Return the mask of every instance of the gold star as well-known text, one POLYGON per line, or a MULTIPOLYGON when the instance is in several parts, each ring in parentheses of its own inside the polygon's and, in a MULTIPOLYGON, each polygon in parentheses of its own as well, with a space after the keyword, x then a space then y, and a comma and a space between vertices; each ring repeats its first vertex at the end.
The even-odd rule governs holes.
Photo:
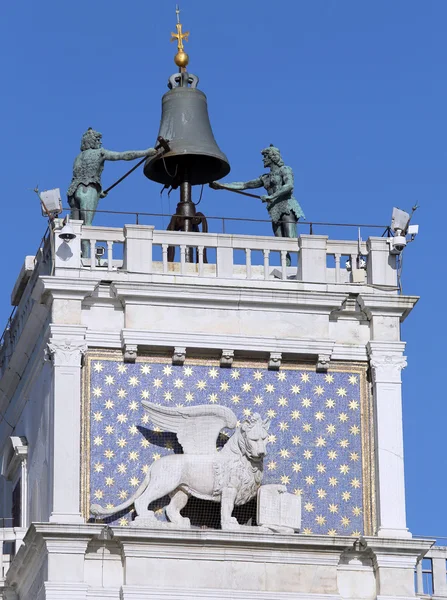
POLYGON ((352 532, 351 536, 354 537, 359 537, 361 534, 362 533, 358 530, 356 530, 352 532))
POLYGON ((347 396, 347 392, 345 388, 341 387, 339 388, 338 388, 336 392, 339 397, 345 397, 347 396))
POLYGON ((305 482, 306 480, 307 485, 313 485, 315 482, 315 478, 312 476, 309 475, 305 477, 305 482))
POLYGON ((187 392, 185 396, 186 403, 187 402, 192 402, 194 398, 194 396, 191 392, 187 392))
POLYGON ((115 507, 114 506, 112 503, 107 503, 106 506, 107 509, 111 509, 115 507))
POLYGON ((305 510, 308 512, 312 512, 314 509, 314 504, 311 502, 306 502, 304 506, 305 510))
POLYGON ((252 412, 251 409, 247 408, 246 407, 243 411, 244 416, 251 416, 252 412))
POLYGON ((148 375, 150 373, 151 369, 152 368, 148 365, 144 365, 140 367, 140 370, 141 374, 148 375))
POLYGON ((294 394, 299 394, 301 389, 299 385, 292 385, 291 388, 291 392, 294 394))
POLYGON ((352 400, 348 405, 351 410, 357 410, 359 408, 359 404, 358 401, 352 400))
POLYGON ((97 499, 102 499, 104 495, 103 491, 101 490, 96 490, 94 493, 94 497, 97 499))
POLYGON ((124 517, 123 517, 119 519, 119 525, 122 527, 124 527, 128 525, 128 519, 124 517))
POLYGON ((133 387, 136 387, 139 383, 139 381, 137 377, 135 376, 131 376, 128 381, 129 385, 133 387))
POLYGON ((114 427, 110 425, 107 425, 105 428, 105 432, 108 434, 110 434, 114 433, 114 427))
POLYGON ((290 483, 290 477, 286 475, 282 475, 284 476, 281 476, 280 480, 283 485, 286 485, 290 483))
POLYGON ((321 421, 325 419, 325 416, 323 412, 321 411, 319 411, 315 413, 315 417, 317 421, 321 421))
POLYGON ((108 385, 114 385, 114 377, 111 375, 106 375, 105 380, 105 384, 108 385))
POLYGON ((356 506, 355 505, 352 509, 352 514, 353 512, 354 516, 359 516, 361 515, 362 509, 360 507, 356 506))
POLYGON ((317 490, 317 494, 320 499, 324 499, 326 497, 327 493, 323 488, 321 488, 317 490))
POLYGON ((102 421, 103 417, 102 413, 100 411, 93 413, 93 417, 96 422, 98 422, 102 421))
POLYGON ((276 435, 272 434, 270 434, 267 439, 268 439, 269 444, 270 443, 275 443, 277 438, 276 435))
POLYGON ((251 384, 246 382, 242 386, 242 388, 244 392, 248 392, 251 391, 252 387, 251 384))
POLYGON ((263 404, 263 398, 259 395, 255 397, 253 403, 258 406, 263 404))
POLYGON ((129 403, 129 410, 130 410, 134 411, 138 409, 138 404, 135 400, 129 403))
POLYGON ((208 372, 209 377, 213 379, 217 378, 219 374, 219 372, 216 368, 212 367, 208 372))
POLYGON ((218 397, 216 393, 211 393, 208 398, 211 403, 217 403, 218 401, 218 397))
POLYGON ((312 402, 309 398, 304 398, 302 401, 302 406, 306 408, 309 408, 311 406, 312 402))
POLYGON ((94 397, 98 398, 102 396, 102 389, 99 387, 94 387, 92 392, 94 397))
POLYGON ((164 392, 163 396, 166 401, 172 401, 172 393, 173 392, 167 391, 165 392, 164 392))
POLYGON ((295 461, 292 465, 292 470, 297 473, 302 471, 302 465, 300 463, 296 462, 295 461))
POLYGON ((189 366, 185 366, 183 370, 184 375, 188 377, 192 376, 193 372, 193 369, 189 366))
POLYGON ((114 407, 114 403, 113 401, 109 399, 104 404, 105 408, 108 409, 112 409, 114 407))
POLYGON ((104 467, 104 465, 102 463, 98 462, 96 464, 95 462, 94 468, 95 472, 99 473, 103 471, 104 467))
POLYGON ((293 493, 295 494, 293 495, 302 495, 303 490, 301 489, 303 488, 295 488, 293 493))
POLYGON ((240 375, 240 371, 236 369, 233 369, 231 373, 231 378, 236 380, 239 379, 240 375))
POLYGON ((324 388, 320 385, 318 385, 314 387, 314 394, 318 395, 316 396, 321 396, 324 392, 324 388))
POLYGON ((350 500, 351 496, 351 492, 347 491, 344 491, 341 496, 344 501, 348 502, 350 500))
POLYGON ((118 372, 121 374, 127 373, 126 372, 127 370, 127 366, 123 364, 118 364, 117 367, 118 372))
POLYGON ((94 367, 95 372, 99 373, 102 372, 102 371, 104 367, 102 363, 98 362, 97 362, 93 364, 93 369, 94 367))
POLYGON ((343 527, 348 527, 350 523, 350 519, 347 517, 345 516, 341 518, 341 523, 343 527))
POLYGON ((305 459, 310 460, 313 456, 313 452, 311 450, 307 449, 305 451, 304 449, 303 455, 305 459))
POLYGON ((138 433, 138 429, 136 425, 134 424, 129 427, 129 433, 132 435, 136 435, 138 433))
POLYGON ((357 478, 353 478, 351 481, 351 486, 356 489, 360 488, 361 484, 359 479, 357 478))
POLYGON ((94 438, 94 442, 93 442, 95 446, 101 446, 103 443, 103 438, 101 436, 97 436, 94 438))
POLYGON ((280 422, 279 425, 280 430, 283 431, 287 430, 289 427, 288 423, 286 422, 280 422))
POLYGON ((328 508, 330 512, 334 514, 338 512, 338 505, 331 503, 328 508))
POLYGON ((124 389, 122 388, 118 390, 118 394, 117 394, 119 399, 124 399, 127 395, 127 391, 124 389))
POLYGON ((342 413, 339 414, 338 419, 342 422, 346 422, 348 419, 349 418, 347 414, 342 412, 342 413))
POLYGON ((111 486, 114 484, 114 480, 113 477, 106 477, 105 480, 106 485, 110 487, 111 486))
POLYGON ((160 459, 161 458, 161 454, 159 453, 154 453, 152 456, 153 460, 155 461, 160 459))
POLYGON ((359 454, 356 452, 351 452, 350 455, 350 460, 354 461, 355 462, 359 460, 359 454))
POLYGON ((146 414, 144 414, 142 418, 142 422, 145 424, 147 424, 149 421, 149 416, 146 414))
POLYGON ((279 381, 285 381, 286 379, 286 373, 282 371, 281 371, 277 373, 276 376, 279 381))
POLYGON ((153 381, 153 386, 156 388, 160 388, 162 385, 162 379, 158 378, 155 378, 153 381))
POLYGON ((360 433, 360 429, 357 425, 353 425, 350 429, 351 434, 354 435, 358 435, 360 433))
POLYGON ((231 398, 231 399, 234 404, 238 404, 240 401, 240 396, 236 395, 233 395, 231 398))
POLYGON ((253 377, 256 381, 260 381, 263 377, 263 373, 260 371, 256 371, 253 373, 253 377))
POLYGON ((304 423, 302 427, 305 432, 310 432, 312 431, 312 427, 310 423, 304 423))
POLYGON ((352 375, 350 376, 349 376, 348 380, 351 385, 353 385, 357 384, 358 380, 356 376, 352 375))
POLYGON ((302 532, 303 532, 304 535, 310 535, 312 534, 312 530, 311 529, 306 527, 307 528, 304 528, 302 532))
POLYGON ((281 449, 280 452, 280 456, 283 458, 289 458, 290 456, 290 452, 286 449, 281 449))
POLYGON ((275 410, 271 409, 270 409, 267 411, 267 415, 270 419, 276 417, 276 413, 277 414, 275 410))
POLYGON ((326 407, 329 408, 334 408, 335 406, 335 401, 332 399, 327 399, 325 403, 326 407))
POLYGON ((329 480, 329 485, 333 487, 337 486, 338 483, 338 479, 335 477, 330 477, 329 480))
POLYGON ((207 385, 206 381, 202 380, 200 380, 196 383, 196 387, 200 390, 204 390, 207 386, 207 385))
POLYGON ((140 440, 140 444, 143 448, 147 448, 151 445, 150 444, 149 440, 145 439, 141 439, 143 440, 140 440))
POLYGON ((112 449, 107 449, 106 451, 105 449, 104 456, 108 459, 112 459, 115 455, 114 451, 110 450, 112 449))
POLYGON ((134 476, 129 480, 130 485, 133 487, 134 487, 138 486, 140 482, 138 478, 134 476))
POLYGON ((117 444, 120 448, 124 448, 127 444, 127 442, 125 438, 119 438, 117 442, 117 444))
POLYGON ((336 430, 336 429, 335 425, 331 424, 328 424, 326 428, 326 432, 329 434, 334 434, 336 430))
POLYGON ((163 374, 167 376, 169 376, 171 375, 173 370, 172 367, 173 366, 166 365, 163 369, 163 374))
POLYGON ((347 448, 349 445, 349 441, 347 439, 343 439, 339 441, 339 445, 343 448, 347 448))
POLYGON ((150 394, 149 391, 150 390, 142 390, 140 396, 141 394, 141 398, 146 400, 149 399, 150 394))
POLYGON ((326 471, 326 466, 322 463, 318 463, 316 468, 318 473, 325 473, 326 471))
POLYGON ((336 530, 332 528, 333 529, 329 529, 327 533, 328 536, 335 536, 337 535, 337 531, 336 530))
POLYGON ((316 447, 325 447, 326 445, 326 440, 321 436, 316 439, 316 447))
POLYGON ((328 383, 332 383, 334 382, 334 378, 332 374, 326 374, 325 377, 325 381, 328 383))
POLYGON ((121 413, 117 415, 117 419, 121 424, 127 422, 128 418, 126 414, 122 413, 121 413))
POLYGON ((144 465, 141 467, 141 471, 145 474, 147 474, 149 470, 149 465, 144 465))
POLYGON ((118 495, 120 499, 125 500, 127 498, 128 494, 129 493, 125 490, 121 490, 118 495))
POLYGON ((337 457, 337 452, 334 450, 329 450, 328 453, 328 458, 331 460, 335 460, 337 457))
POLYGON ((138 459, 138 452, 136 451, 133 451, 129 452, 129 460, 133 460, 134 461, 138 459))
POLYGON ((301 415, 300 411, 299 410, 295 410, 291 412, 291 417, 293 420, 297 420, 300 419, 301 415))
POLYGON ((183 388, 184 387, 184 383, 182 379, 177 378, 174 382, 174 387, 177 389, 183 388))
POLYGON ((326 517, 322 515, 317 515, 315 519, 318 525, 324 525, 326 522, 326 517))
POLYGON ((275 461, 271 460, 268 464, 267 466, 269 471, 275 470, 277 466, 277 463, 275 461))
POLYGON ((301 444, 301 440, 300 436, 296 436, 296 435, 292 437, 292 444, 295 445, 299 445, 301 444))
POLYGON ((229 386, 228 382, 222 382, 220 385, 220 390, 225 392, 228 391, 230 386, 229 386))
POLYGON ((300 376, 302 382, 304 383, 308 383, 310 380, 309 374, 307 373, 301 373, 300 376))
POLYGON ((127 470, 127 466, 123 463, 120 463, 117 468, 117 469, 120 474, 125 474, 127 470))
POLYGON ((265 388, 266 392, 271 393, 273 393, 275 390, 275 388, 273 384, 266 384, 265 388))
POLYGON ((284 407, 288 405, 288 402, 286 398, 282 396, 278 399, 278 404, 280 407, 284 407))

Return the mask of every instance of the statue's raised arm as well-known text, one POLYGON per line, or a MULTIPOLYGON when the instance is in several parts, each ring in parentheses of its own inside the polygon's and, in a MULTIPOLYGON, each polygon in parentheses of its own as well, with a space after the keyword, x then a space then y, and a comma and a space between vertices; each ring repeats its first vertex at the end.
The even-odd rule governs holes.
POLYGON ((216 181, 209 184, 211 188, 218 190, 219 189, 224 189, 240 191, 248 189, 254 189, 263 187, 263 182, 261 177, 245 182, 221 183, 216 181))

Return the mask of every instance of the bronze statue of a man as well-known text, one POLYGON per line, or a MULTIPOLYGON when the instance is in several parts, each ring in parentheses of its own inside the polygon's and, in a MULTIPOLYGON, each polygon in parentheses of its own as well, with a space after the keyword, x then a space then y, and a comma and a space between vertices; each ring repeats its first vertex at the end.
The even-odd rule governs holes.
POLYGON ((292 168, 284 164, 279 149, 271 145, 261 151, 264 167, 270 168, 270 172, 261 175, 257 178, 246 182, 224 183, 214 182, 209 185, 214 189, 244 190, 264 187, 269 194, 261 196, 261 200, 266 203, 275 236, 292 238, 297 237, 297 222, 300 217, 304 218, 304 214, 299 204, 293 195, 294 181, 292 168))
POLYGON ((106 160, 114 161, 121 160, 129 161, 147 156, 151 156, 157 152, 154 148, 138 151, 115 152, 102 148, 102 134, 89 127, 82 137, 80 154, 76 157, 73 167, 73 178, 67 193, 69 205, 71 209, 71 218, 84 221, 84 225, 91 225, 96 211, 99 199, 105 196, 102 191, 101 182, 101 177, 106 160))

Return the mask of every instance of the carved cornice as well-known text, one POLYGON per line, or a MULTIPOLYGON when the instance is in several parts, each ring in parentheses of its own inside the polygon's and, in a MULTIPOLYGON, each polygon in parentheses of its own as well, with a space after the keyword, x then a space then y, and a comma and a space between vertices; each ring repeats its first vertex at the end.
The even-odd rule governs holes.
POLYGON ((59 339, 51 338, 47 345, 48 349, 48 352, 52 358, 54 366, 71 366, 76 367, 80 366, 82 357, 87 350, 87 345, 85 340, 73 340, 69 338, 59 339))

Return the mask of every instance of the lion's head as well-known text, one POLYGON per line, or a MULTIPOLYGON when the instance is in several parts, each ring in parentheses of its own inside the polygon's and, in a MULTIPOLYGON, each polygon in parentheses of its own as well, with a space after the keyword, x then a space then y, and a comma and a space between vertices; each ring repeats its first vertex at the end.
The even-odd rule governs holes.
POLYGON ((89 149, 100 149, 102 142, 102 134, 90 128, 82 135, 81 146, 81 152, 89 149))
POLYGON ((255 413, 244 421, 240 428, 241 434, 241 441, 243 445, 242 450, 252 462, 261 462, 266 454, 266 450, 268 434, 268 430, 270 425, 270 421, 262 419, 261 415, 255 413))

